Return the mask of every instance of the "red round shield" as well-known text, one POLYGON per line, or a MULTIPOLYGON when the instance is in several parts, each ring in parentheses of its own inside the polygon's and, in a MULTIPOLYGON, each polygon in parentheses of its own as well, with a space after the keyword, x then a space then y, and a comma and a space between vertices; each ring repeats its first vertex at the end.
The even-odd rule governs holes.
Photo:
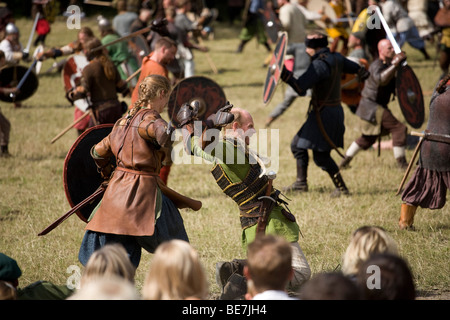
POLYGON ((421 127, 424 121, 425 114, 424 109, 424 100, 421 86, 414 72, 409 65, 404 65, 398 69, 396 80, 396 88, 399 105, 405 119, 413 128, 417 129, 421 127))
MULTIPOLYGON (((102 124, 88 129, 79 136, 70 149, 66 156, 64 163, 63 180, 66 197, 71 207, 75 206, 95 192, 103 181, 104 181, 97 169, 96 165, 90 154, 91 147, 98 143, 112 131, 113 124, 102 124)), ((98 198, 75 213, 82 221, 87 222, 93 210, 101 200, 98 198)), ((115 165, 115 157, 110 162, 115 165)))
MULTIPOLYGON (((67 59, 62 70, 62 78, 64 87, 66 91, 67 91, 80 85, 83 70, 85 66, 89 64, 89 62, 84 54, 74 54, 67 59)), ((86 99, 78 99, 73 102, 74 106, 76 107, 74 111, 74 122, 85 113, 88 109, 89 105, 86 99)), ((74 127, 79 130, 83 130, 87 128, 90 120, 90 116, 86 116, 81 122, 76 124, 74 127)))
POLYGON ((200 107, 198 113, 198 120, 206 120, 208 117, 216 112, 226 104, 226 97, 224 92, 218 84, 209 78, 202 76, 192 76, 181 81, 174 87, 170 96, 168 104, 168 114, 174 125, 179 126, 176 117, 179 110, 184 103, 189 103, 197 99, 200 103, 200 107))

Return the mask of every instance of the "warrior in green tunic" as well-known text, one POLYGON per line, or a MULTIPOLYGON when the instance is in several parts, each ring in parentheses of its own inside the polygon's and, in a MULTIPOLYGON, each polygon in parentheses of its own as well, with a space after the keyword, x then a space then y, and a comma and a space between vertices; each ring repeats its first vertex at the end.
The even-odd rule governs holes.
MULTIPOLYGON (((129 49, 126 41, 121 41, 114 44, 107 46, 106 48, 109 56, 118 70, 120 75, 123 80, 126 80, 139 69, 139 66, 137 60, 133 55, 129 49)), ((120 37, 113 29, 109 20, 101 16, 100 16, 98 21, 99 29, 101 33, 101 41, 102 45, 110 43, 120 38, 120 37)), ((137 82, 137 77, 134 77, 130 82, 131 87, 134 88, 137 82)))
MULTIPOLYGON (((311 270, 299 244, 299 226, 287 207, 287 202, 280 198, 280 191, 272 187, 270 179, 264 172, 264 165, 258 155, 249 148, 250 137, 255 133, 254 125, 252 117, 248 111, 236 108, 232 109, 232 105, 228 105, 221 109, 206 120, 201 130, 195 125, 202 125, 201 121, 195 121, 196 111, 196 102, 192 102, 190 106, 186 104, 180 108, 177 118, 182 127, 184 145, 189 154, 203 158, 213 164, 211 172, 221 190, 237 204, 240 210, 240 218, 242 229, 242 243, 244 248, 260 234, 274 234, 283 237, 293 245, 293 262, 294 276, 289 285, 289 290, 296 290, 302 283, 310 278, 311 270), (211 140, 206 136, 218 136, 217 131, 224 127, 224 135, 222 139, 216 139, 208 145, 211 140)), ((245 279, 242 274, 246 260, 235 259, 230 262, 219 262, 216 267, 216 279, 222 290, 222 299, 232 299, 246 292, 245 279)))

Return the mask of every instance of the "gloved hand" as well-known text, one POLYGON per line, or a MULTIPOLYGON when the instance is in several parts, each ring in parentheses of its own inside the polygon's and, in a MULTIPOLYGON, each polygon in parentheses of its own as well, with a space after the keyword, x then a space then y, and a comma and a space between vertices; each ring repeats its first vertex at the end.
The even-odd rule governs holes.
POLYGON ((284 81, 285 82, 286 82, 291 78, 292 74, 291 70, 290 72, 283 64, 283 68, 280 76, 280 79, 284 81))
POLYGON ((230 112, 233 107, 234 106, 228 102, 230 101, 227 101, 226 105, 220 109, 218 110, 220 111, 216 112, 212 120, 213 122, 214 127, 223 127, 232 122, 233 122, 234 118, 234 114, 230 112))
POLYGON ((186 104, 188 103, 183 104, 177 114, 176 118, 179 123, 179 127, 183 127, 186 124, 196 119, 196 118, 198 111, 199 106, 199 102, 194 100, 190 103, 192 104, 186 104))
POLYGON ((275 121, 276 118, 275 118, 271 116, 269 116, 266 120, 265 124, 265 128, 269 128, 273 121, 275 121))
POLYGON ((172 121, 170 121, 167 126, 166 130, 166 134, 169 136, 171 136, 171 135, 176 128, 173 124, 172 121))
POLYGON ((28 61, 29 59, 29 53, 25 51, 22 51, 22 60, 24 61, 28 61))
POLYGON ((363 67, 361 67, 358 71, 357 76, 360 82, 362 82, 366 80, 370 75, 370 72, 366 69, 363 67))
POLYGON ((164 19, 156 19, 152 21, 150 29, 155 32, 161 35, 162 36, 169 36, 169 33, 167 27, 168 22, 166 18, 162 18, 164 19))
POLYGON ((401 53, 396 54, 393 58, 391 62, 391 64, 396 66, 397 68, 405 59, 406 61, 406 54, 403 52, 399 52, 401 53))
POLYGON ((72 106, 74 102, 74 97, 73 97, 75 88, 72 88, 68 90, 65 95, 66 99, 71 103, 72 106))
POLYGON ((112 172, 114 171, 115 167, 113 164, 109 164, 99 170, 102 178, 105 180, 108 180, 111 176, 112 172))

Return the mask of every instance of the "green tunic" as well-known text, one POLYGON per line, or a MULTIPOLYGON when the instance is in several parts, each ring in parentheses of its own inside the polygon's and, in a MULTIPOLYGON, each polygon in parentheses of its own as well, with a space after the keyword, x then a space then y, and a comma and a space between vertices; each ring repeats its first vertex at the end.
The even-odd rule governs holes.
MULTIPOLYGON (((132 74, 127 74, 120 65, 123 63, 127 64, 131 72, 134 72, 139 69, 138 63, 136 59, 129 50, 126 41, 121 41, 106 47, 109 56, 114 64, 118 69, 120 75, 123 80, 125 80, 132 74)), ((108 34, 101 39, 101 43, 104 45, 116 40, 120 38, 118 34, 108 34)))
MULTIPOLYGON (((242 149, 237 147, 234 143, 225 139, 219 141, 215 147, 208 153, 201 149, 198 142, 199 137, 193 136, 191 139, 191 150, 194 155, 202 158, 210 162, 214 165, 219 165, 232 183, 241 183, 247 175, 250 169, 250 161, 248 157, 242 149)), ((284 237, 288 242, 297 242, 299 238, 299 228, 298 224, 287 219, 282 213, 283 206, 276 205, 271 212, 269 216, 266 228, 266 234, 273 234, 284 237)), ((253 225, 242 230, 242 245, 244 249, 256 238, 256 229, 257 225, 253 225)))

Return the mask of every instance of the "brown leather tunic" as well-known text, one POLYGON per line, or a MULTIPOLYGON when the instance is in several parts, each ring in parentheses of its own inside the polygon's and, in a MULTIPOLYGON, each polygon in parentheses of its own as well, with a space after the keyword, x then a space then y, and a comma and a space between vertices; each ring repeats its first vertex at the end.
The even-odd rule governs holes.
POLYGON ((125 117, 118 121, 110 134, 94 147, 100 157, 105 158, 116 157, 117 167, 111 178, 100 205, 92 220, 87 225, 85 229, 98 232, 125 235, 142 236, 153 236, 155 225, 155 210, 158 188, 158 176, 161 166, 161 160, 158 151, 160 146, 168 147, 173 143, 165 132, 167 124, 156 111, 149 109, 142 109, 127 123, 125 117))

